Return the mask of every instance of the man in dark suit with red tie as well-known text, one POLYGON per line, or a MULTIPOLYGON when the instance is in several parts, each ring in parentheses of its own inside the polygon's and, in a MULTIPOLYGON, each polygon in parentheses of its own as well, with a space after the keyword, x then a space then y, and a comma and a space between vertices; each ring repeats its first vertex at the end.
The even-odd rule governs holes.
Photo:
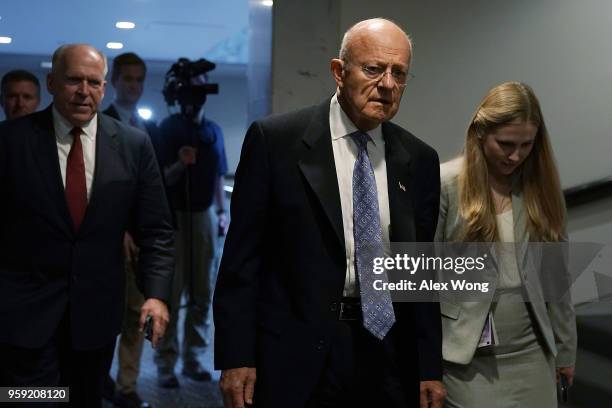
POLYGON ((173 234, 159 170, 149 138, 143 133, 98 112, 105 85, 106 59, 101 52, 88 45, 65 45, 55 51, 47 84, 54 103, 45 110, 0 125, 0 308, 0 386, 69 386, 71 404, 80 407, 100 407, 103 381, 111 363, 116 337, 121 329, 125 297, 125 277, 122 244, 125 231, 130 231, 141 250, 138 278, 146 300, 141 310, 141 328, 147 316, 152 316, 153 328, 152 342, 155 347, 168 322, 167 302, 173 271, 173 234))
POLYGON ((439 306, 434 303, 393 303, 387 291, 374 291, 367 265, 369 246, 380 252, 392 242, 432 242, 438 215, 440 185, 438 156, 433 149, 401 127, 389 122, 398 110, 408 77, 412 48, 410 39, 395 23, 379 18, 356 23, 344 36, 339 58, 331 60, 331 70, 337 85, 336 94, 319 105, 257 121, 248 129, 237 170, 231 207, 231 222, 220 267, 214 301, 215 335, 215 366, 222 370, 221 385, 226 408, 242 408, 248 404, 268 408, 372 408, 441 408, 445 393, 442 383, 441 328, 439 306))

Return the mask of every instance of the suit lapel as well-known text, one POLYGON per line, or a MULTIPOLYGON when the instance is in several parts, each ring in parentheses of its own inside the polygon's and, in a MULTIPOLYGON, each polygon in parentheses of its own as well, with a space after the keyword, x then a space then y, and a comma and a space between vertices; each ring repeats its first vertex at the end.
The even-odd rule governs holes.
POLYGON ((31 140, 32 151, 42 179, 47 188, 53 202, 56 204, 60 217, 64 222, 61 223, 68 234, 72 234, 73 227, 65 196, 65 190, 62 179, 59 161, 58 151, 53 122, 52 110, 51 105, 35 118, 34 127, 35 131, 31 140))
POLYGON ((113 104, 111 104, 103 113, 108 115, 120 121, 121 121, 119 114, 113 104))
POLYGON ((116 163, 117 159, 118 144, 117 137, 117 129, 114 123, 106 118, 102 115, 98 113, 98 128, 96 134, 96 142, 95 165, 93 181, 91 189, 91 193, 84 220, 79 232, 85 231, 95 218, 98 204, 100 200, 99 196, 101 187, 109 182, 111 177, 111 171, 113 167, 120 166, 120 163, 116 163))
POLYGON ((341 205, 329 125, 329 100, 317 107, 311 122, 306 131, 303 139, 306 149, 298 164, 299 168, 318 199, 328 219, 332 225, 342 249, 345 248, 341 205))
POLYGON ((410 191, 408 187, 410 184, 410 165, 411 157, 409 153, 401 142, 396 130, 392 127, 395 126, 386 122, 382 124, 382 132, 385 143, 385 156, 387 171, 387 176, 390 217, 391 222, 390 239, 393 242, 413 242, 416 238, 416 234, 414 222, 413 209, 411 203, 410 191))

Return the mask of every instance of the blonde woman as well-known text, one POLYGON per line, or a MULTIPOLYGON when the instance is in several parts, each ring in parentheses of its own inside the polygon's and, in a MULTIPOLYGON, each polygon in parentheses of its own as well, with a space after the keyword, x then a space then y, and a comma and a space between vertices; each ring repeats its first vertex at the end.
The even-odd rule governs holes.
MULTIPOLYGON (((573 381, 576 346, 575 316, 571 302, 546 303, 537 295, 542 292, 541 282, 527 281, 534 263, 526 261, 529 251, 520 250, 525 245, 500 245, 504 249, 497 264, 497 279, 491 301, 468 302, 450 299, 441 302, 445 372, 444 380, 448 391, 447 407, 475 408, 488 407, 505 408, 509 407, 538 408, 556 407, 556 380, 560 373, 573 381), (492 329, 493 337, 483 342, 483 331, 492 329)), ((530 87, 520 82, 506 82, 490 90, 477 109, 468 128, 463 155, 454 166, 443 166, 440 216, 436 237, 438 241, 527 243, 565 241, 566 213, 557 170, 539 103, 530 87)))

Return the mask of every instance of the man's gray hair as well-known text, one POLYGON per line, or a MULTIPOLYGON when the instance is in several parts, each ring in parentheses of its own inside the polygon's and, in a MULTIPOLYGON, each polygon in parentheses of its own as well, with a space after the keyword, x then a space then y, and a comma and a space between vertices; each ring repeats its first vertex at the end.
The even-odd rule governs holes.
POLYGON ((104 65, 104 69, 103 73, 105 78, 108 72, 108 63, 106 55, 96 48, 88 44, 64 44, 55 50, 52 57, 52 67, 51 69, 53 73, 58 65, 60 65, 65 53, 70 49, 83 46, 88 47, 98 54, 102 58, 104 65))
POLYGON ((364 26, 373 22, 382 22, 389 23, 393 25, 399 29, 405 36, 409 46, 410 59, 412 59, 412 41, 409 35, 400 27, 393 21, 385 18, 377 17, 379 18, 374 18, 357 22, 346 31, 343 37, 339 53, 339 58, 347 63, 350 58, 350 50, 354 35, 358 30, 364 26))

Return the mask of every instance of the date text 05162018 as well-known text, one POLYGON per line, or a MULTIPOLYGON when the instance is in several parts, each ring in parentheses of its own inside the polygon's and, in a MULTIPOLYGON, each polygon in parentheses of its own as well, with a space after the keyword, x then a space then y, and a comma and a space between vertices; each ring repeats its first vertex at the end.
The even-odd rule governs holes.
POLYGON ((52 401, 59 402, 69 402, 69 387, 0 387, 0 403, 7 402, 48 402, 52 401))

